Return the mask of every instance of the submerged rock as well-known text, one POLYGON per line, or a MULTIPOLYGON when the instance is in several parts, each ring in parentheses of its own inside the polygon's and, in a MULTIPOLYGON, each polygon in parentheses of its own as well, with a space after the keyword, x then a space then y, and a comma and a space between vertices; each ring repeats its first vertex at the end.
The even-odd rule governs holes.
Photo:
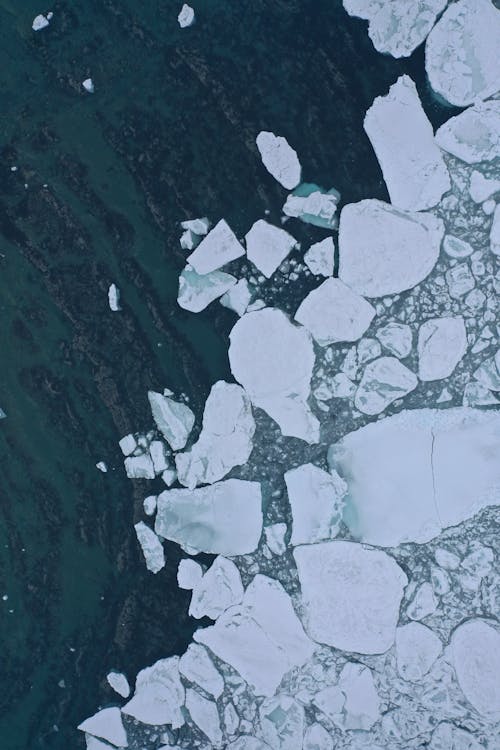
POLYGON ((253 225, 245 237, 248 259, 269 279, 296 245, 296 241, 289 233, 282 229, 274 226, 263 220, 257 220, 253 225))
POLYGON ((477 103, 458 115, 447 120, 436 132, 436 141, 440 147, 468 164, 472 164, 483 161, 491 161, 500 156, 500 99, 477 103))
POLYGON ((187 262, 193 267, 197 274, 206 275, 219 269, 226 264, 244 255, 245 251, 233 232, 224 219, 221 219, 188 257, 187 262))
POLYGON ((149 391, 148 396, 154 420, 158 428, 173 450, 181 450, 185 445, 193 427, 195 420, 194 414, 188 406, 162 394, 153 391, 149 391))
POLYGON ((284 187, 290 190, 294 188, 299 184, 301 177, 301 168, 296 151, 292 149, 285 138, 281 136, 276 136, 271 132, 265 131, 261 131, 256 138, 256 143, 264 165, 268 172, 284 187))

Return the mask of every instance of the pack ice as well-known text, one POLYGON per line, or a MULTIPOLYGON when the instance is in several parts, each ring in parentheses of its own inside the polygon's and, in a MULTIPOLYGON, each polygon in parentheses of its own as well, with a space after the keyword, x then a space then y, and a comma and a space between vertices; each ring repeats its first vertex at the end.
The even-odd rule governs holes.
POLYGON ((385 547, 393 547, 405 542, 427 543, 445 528, 461 523, 489 505, 498 504, 500 489, 500 413, 464 407, 443 410, 429 409, 405 411, 350 433, 329 448, 328 458, 330 467, 336 469, 348 484, 343 518, 356 538, 361 541, 385 547))
POLYGON ((458 115, 447 120, 436 132, 436 141, 440 147, 468 164, 472 164, 484 161, 492 161, 500 156, 500 99, 477 103, 458 115))

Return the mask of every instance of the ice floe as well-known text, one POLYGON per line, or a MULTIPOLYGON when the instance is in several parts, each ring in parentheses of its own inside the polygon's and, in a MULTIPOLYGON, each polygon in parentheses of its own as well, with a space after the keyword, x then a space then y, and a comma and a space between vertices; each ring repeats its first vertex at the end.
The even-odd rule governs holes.
POLYGON ((87 78, 82 82, 82 86, 86 92, 91 94, 95 92, 95 87, 92 79, 91 78, 87 78))
POLYGON ((33 31, 38 31, 49 26, 50 21, 49 17, 42 14, 38 14, 34 19, 32 23, 32 27, 33 31))
POLYGON ((380 716, 379 699, 370 669, 358 663, 348 662, 343 668, 337 685, 318 692, 315 698, 315 705, 332 720, 334 724, 344 731, 351 730, 368 730, 376 723, 380 716))
POLYGON ((347 491, 347 486, 336 472, 329 473, 311 464, 305 464, 285 473, 285 480, 292 512, 293 521, 291 541, 292 545, 313 543, 334 538, 339 530, 343 505, 343 498, 347 491))
POLYGON ((319 275, 327 277, 332 276, 334 271, 334 259, 335 247, 333 238, 327 236, 327 238, 310 246, 304 255, 304 261, 307 266, 313 275, 319 275))
POLYGON ((410 354, 413 340, 412 331, 409 325, 396 322, 390 322, 376 331, 376 335, 383 347, 393 355, 399 358, 405 358, 410 354))
POLYGON ((264 220, 261 219, 255 222, 245 237, 248 258, 267 278, 271 277, 285 259, 296 244, 296 240, 286 231, 270 224, 264 220))
POLYGON ((220 304, 227 308, 232 310, 241 316, 245 313, 252 298, 252 290, 246 279, 240 279, 235 285, 231 286, 227 292, 220 298, 220 304))
POLYGON ((110 671, 107 675, 106 679, 108 683, 115 692, 125 699, 129 697, 130 693, 130 687, 128 681, 126 677, 123 673, 115 671, 110 671))
POLYGON ((287 216, 300 219, 302 222, 329 229, 336 227, 337 223, 336 211, 340 196, 337 190, 333 189, 327 192, 323 191, 314 184, 304 183, 297 188, 287 199, 283 207, 283 213, 287 216))
POLYGON ((214 701, 207 699, 191 688, 186 691, 186 707, 193 721, 201 730, 213 746, 217 747, 221 747, 222 739, 222 734, 218 710, 214 701))
POLYGON ((491 161, 500 156, 500 100, 492 100, 478 103, 445 122, 436 132, 436 141, 441 148, 469 165, 485 161, 491 161))
POLYGON ((199 563, 191 559, 184 559, 179 562, 177 576, 177 581, 180 588, 187 590, 192 590, 201 581, 203 574, 203 569, 199 563))
POLYGON ((204 275, 208 274, 217 270, 228 263, 244 255, 245 251, 233 232, 225 220, 221 219, 187 258, 188 264, 192 266, 197 274, 204 275))
POLYGON ((98 738, 105 740, 114 746, 120 748, 128 747, 127 734, 124 727, 120 709, 116 707, 109 707, 101 710, 80 724, 78 729, 98 738))
POLYGON ((165 565, 165 559, 163 547, 158 537, 153 530, 148 527, 145 523, 141 521, 134 526, 136 532, 137 538, 143 552, 148 570, 155 574, 159 572, 165 565))
POLYGON ((195 419, 193 412, 188 406, 162 394, 152 391, 148 391, 148 397, 153 417, 158 428, 165 439, 174 450, 181 450, 185 445, 193 427, 195 419))
POLYGON ((500 179, 488 179, 480 172, 476 170, 472 171, 469 183, 469 193, 473 201, 477 203, 482 203, 489 199, 491 196, 500 191, 500 179))
POLYGON ((418 375, 420 380, 427 381, 442 379, 450 375, 467 351, 467 338, 464 320, 461 316, 453 317, 435 318, 427 321, 420 326, 418 334, 418 352, 419 364, 418 375))
POLYGON ((498 204, 495 209, 489 237, 490 241, 490 249, 492 253, 496 256, 500 256, 500 204, 498 204))
POLYGON ((371 415, 379 414, 396 400, 405 396, 416 388, 418 381, 415 374, 394 357, 383 356, 368 363, 364 369, 362 377, 355 394, 354 402, 357 409, 366 414, 371 415))
POLYGON ((215 666, 206 648, 196 643, 191 643, 184 654, 179 661, 179 673, 190 682, 200 687, 211 695, 218 700, 224 689, 224 681, 221 675, 215 666))
POLYGON ((457 628, 452 635, 450 646, 451 656, 460 686, 466 698, 479 713, 487 715, 497 721, 500 717, 500 682, 498 678, 500 671, 500 634, 496 623, 477 618, 466 621, 457 628))
POLYGON ((109 306, 112 311, 121 311, 120 300, 120 291, 116 285, 113 283, 109 286, 108 295, 108 300, 109 306))
POLYGON ((150 456, 146 454, 129 456, 125 459, 124 464, 127 477, 137 479, 154 479, 156 476, 153 463, 150 456))
POLYGON ((402 678, 408 681, 417 681, 422 679, 429 671, 442 651, 442 643, 438 636, 429 628, 418 622, 412 622, 398 627, 396 633, 396 647, 397 669, 402 678))
POLYGON ((423 109, 414 83, 408 75, 402 75, 390 89, 386 96, 376 98, 365 116, 364 127, 378 158, 392 203, 396 208, 417 211, 434 207, 451 187, 449 175, 440 150, 434 139, 433 129, 423 109))
POLYGON ((296 152, 288 143, 284 137, 275 135, 271 132, 267 131, 261 131, 256 138, 256 143, 263 163, 268 172, 284 187, 290 190, 294 188, 299 184, 301 177, 301 166, 296 152))
POLYGON ((192 7, 185 3, 184 3, 178 15, 178 23, 181 28, 185 28, 190 26, 194 24, 195 20, 195 13, 192 7))
POLYGON ((179 290, 177 299, 179 306, 191 312, 198 313, 205 309, 209 304, 223 295, 233 286, 237 283, 237 279, 230 274, 220 271, 215 271, 205 274, 199 274, 192 268, 188 265, 182 272, 179 278, 179 290))
POLYGON ((185 690, 179 675, 179 656, 174 656, 169 658, 159 660, 155 664, 140 671, 137 677, 134 696, 122 708, 122 713, 129 715, 146 724, 155 725, 171 724, 174 729, 184 725, 184 719, 181 709, 185 702, 185 690))
POLYGON ((191 601, 188 614, 198 619, 206 616, 214 620, 231 606, 238 604, 242 601, 244 591, 239 570, 233 562, 219 555, 208 570, 193 588, 191 601))

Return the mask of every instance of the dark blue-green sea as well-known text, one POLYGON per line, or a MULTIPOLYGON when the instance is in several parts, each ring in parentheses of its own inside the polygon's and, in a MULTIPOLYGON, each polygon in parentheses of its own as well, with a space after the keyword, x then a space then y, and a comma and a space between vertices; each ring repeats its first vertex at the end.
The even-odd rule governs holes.
MULTIPOLYGON (((76 724, 114 697, 104 678, 111 667, 131 676, 160 657, 183 652, 196 626, 187 614, 188 594, 176 586, 177 549, 167 544, 168 565, 156 577, 147 572, 133 530, 148 486, 126 479, 117 440, 126 433, 151 427, 146 390, 169 388, 189 394, 198 413, 213 381, 229 377, 226 340, 235 315, 217 304, 194 316, 176 305, 177 281, 185 256, 179 245, 179 220, 207 215, 214 222, 224 217, 240 237, 267 210, 277 224, 286 193, 263 168, 254 141, 260 129, 284 135, 299 154, 305 180, 340 190, 343 204, 367 197, 388 198, 382 176, 362 126, 365 109, 405 71, 413 77, 434 126, 453 114, 433 99, 425 79, 423 48, 403 62, 376 53, 367 35, 366 23, 348 17, 339 0, 195 0, 196 26, 180 30, 176 19, 182 3, 171 0, 58 0, 48 7, 38 0, 0 0, 0 406, 8 416, 0 422, 0 733, 0 750, 72 750, 85 746, 76 724), (106 294, 111 281, 121 288, 123 311, 111 314, 106 294), (48 11, 55 13, 49 27, 36 33, 31 28, 33 17, 48 11), (84 92, 81 82, 92 76, 95 94, 84 92), (99 459, 109 464, 107 475, 94 468, 99 459)), ((313 236, 305 226, 299 239, 306 243, 313 236)))

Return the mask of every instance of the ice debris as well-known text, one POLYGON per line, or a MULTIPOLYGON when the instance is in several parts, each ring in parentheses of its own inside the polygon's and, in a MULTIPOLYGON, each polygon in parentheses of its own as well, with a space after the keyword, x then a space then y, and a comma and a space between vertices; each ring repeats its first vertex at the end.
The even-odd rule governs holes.
POLYGON ((416 375, 406 367, 395 357, 382 356, 368 363, 364 369, 362 377, 355 394, 354 405, 362 412, 369 415, 375 415, 380 413, 396 400, 402 398, 415 389, 418 382, 416 375))
POLYGON ((38 14, 34 19, 32 23, 32 28, 35 32, 41 30, 49 25, 50 21, 49 17, 42 14, 38 14))
POLYGON ((198 620, 205 616, 214 620, 231 606, 238 604, 242 601, 244 591, 239 570, 233 562, 222 556, 218 556, 204 575, 193 587, 189 614, 198 620))
POLYGON ((245 251, 233 232, 225 220, 221 219, 187 258, 187 262, 193 267, 197 274, 204 275, 208 274, 217 270, 228 263, 244 255, 245 251))
POLYGON ((436 132, 436 141, 441 148, 469 165, 485 161, 492 161, 500 156, 500 100, 491 100, 484 102, 479 102, 458 115, 447 120, 436 132))
POLYGON ((332 276, 334 271, 334 259, 335 247, 333 238, 329 237, 310 246, 304 255, 304 261, 307 266, 313 275, 319 275, 327 277, 332 276))
POLYGON ((203 310, 212 302, 223 295, 233 286, 237 283, 237 279, 233 275, 220 271, 215 271, 205 274, 199 274, 188 264, 181 273, 179 279, 179 288, 177 300, 180 307, 191 312, 197 313, 203 310))
POLYGON ((109 286, 108 293, 108 300, 109 306, 112 311, 121 311, 120 300, 120 291, 116 285, 113 283, 109 286))
POLYGON ((184 3, 178 15, 178 21, 180 28, 185 28, 191 26, 195 21, 195 13, 192 7, 185 3, 184 3))
POLYGON ((266 527, 265 526, 264 532, 267 545, 273 554, 277 555, 281 555, 286 551, 285 536, 287 531, 287 527, 285 523, 276 523, 266 527))
POLYGON ((127 737, 119 707, 109 707, 101 710, 83 722, 78 727, 79 730, 101 739, 105 740, 110 743, 115 747, 122 748, 128 747, 128 742, 127 737))
POLYGON ((92 79, 91 78, 87 78, 82 82, 82 86, 86 92, 91 94, 95 92, 95 87, 92 79))
POLYGON ((305 183, 297 187, 293 193, 289 195, 283 207, 283 213, 287 216, 300 219, 302 222, 328 229, 336 228, 337 222, 337 218, 336 213, 340 195, 336 189, 331 189, 327 193, 314 184, 310 183, 305 183))
POLYGON ((201 581, 203 574, 203 569, 199 563, 191 559, 183 559, 179 562, 177 576, 177 580, 179 588, 187 590, 192 590, 201 581))
POLYGON ((337 685, 323 689, 317 693, 314 699, 315 705, 337 726, 343 731, 354 730, 361 730, 368 731, 380 718, 379 701, 371 670, 359 663, 347 662, 343 668, 337 685))
POLYGON ((173 450, 181 450, 185 445, 193 427, 195 419, 193 412, 188 406, 162 394, 153 391, 149 391, 148 396, 154 420, 158 428, 173 450))
POLYGON ((334 472, 327 472, 311 464, 305 464, 294 469, 287 471, 284 476, 293 518, 291 544, 295 545, 313 543, 334 538, 339 531, 343 505, 343 498, 347 491, 347 484, 334 472))
MULTIPOLYGON (((96 464, 96 468, 103 473, 107 473, 108 469, 106 462, 102 461, 98 461, 96 464)), ((1 419, 1 415, 0 417, 1 419)))
POLYGON ((291 148, 286 139, 281 136, 276 136, 271 132, 265 131, 261 131, 256 138, 256 143, 264 165, 268 172, 285 188, 291 190, 299 184, 301 177, 301 167, 295 150, 291 148))
POLYGON ((128 681, 126 677, 123 673, 115 671, 110 671, 107 675, 106 679, 108 683, 115 692, 125 699, 129 697, 130 693, 130 687, 128 681))
POLYGON ((270 278, 287 256, 296 244, 296 240, 287 232, 280 228, 276 227, 261 219, 255 222, 245 237, 248 259, 268 278, 270 278))
POLYGON ((163 547, 157 535, 145 523, 141 521, 134 526, 139 543, 143 552, 148 570, 155 574, 159 572, 165 565, 165 559, 163 547))
POLYGON ((145 724, 156 725, 170 724, 174 728, 181 727, 184 723, 184 719, 181 709, 185 702, 185 690, 179 675, 179 656, 175 656, 159 660, 150 667, 141 670, 137 676, 135 692, 131 700, 122 707, 122 712, 135 718, 145 724))

